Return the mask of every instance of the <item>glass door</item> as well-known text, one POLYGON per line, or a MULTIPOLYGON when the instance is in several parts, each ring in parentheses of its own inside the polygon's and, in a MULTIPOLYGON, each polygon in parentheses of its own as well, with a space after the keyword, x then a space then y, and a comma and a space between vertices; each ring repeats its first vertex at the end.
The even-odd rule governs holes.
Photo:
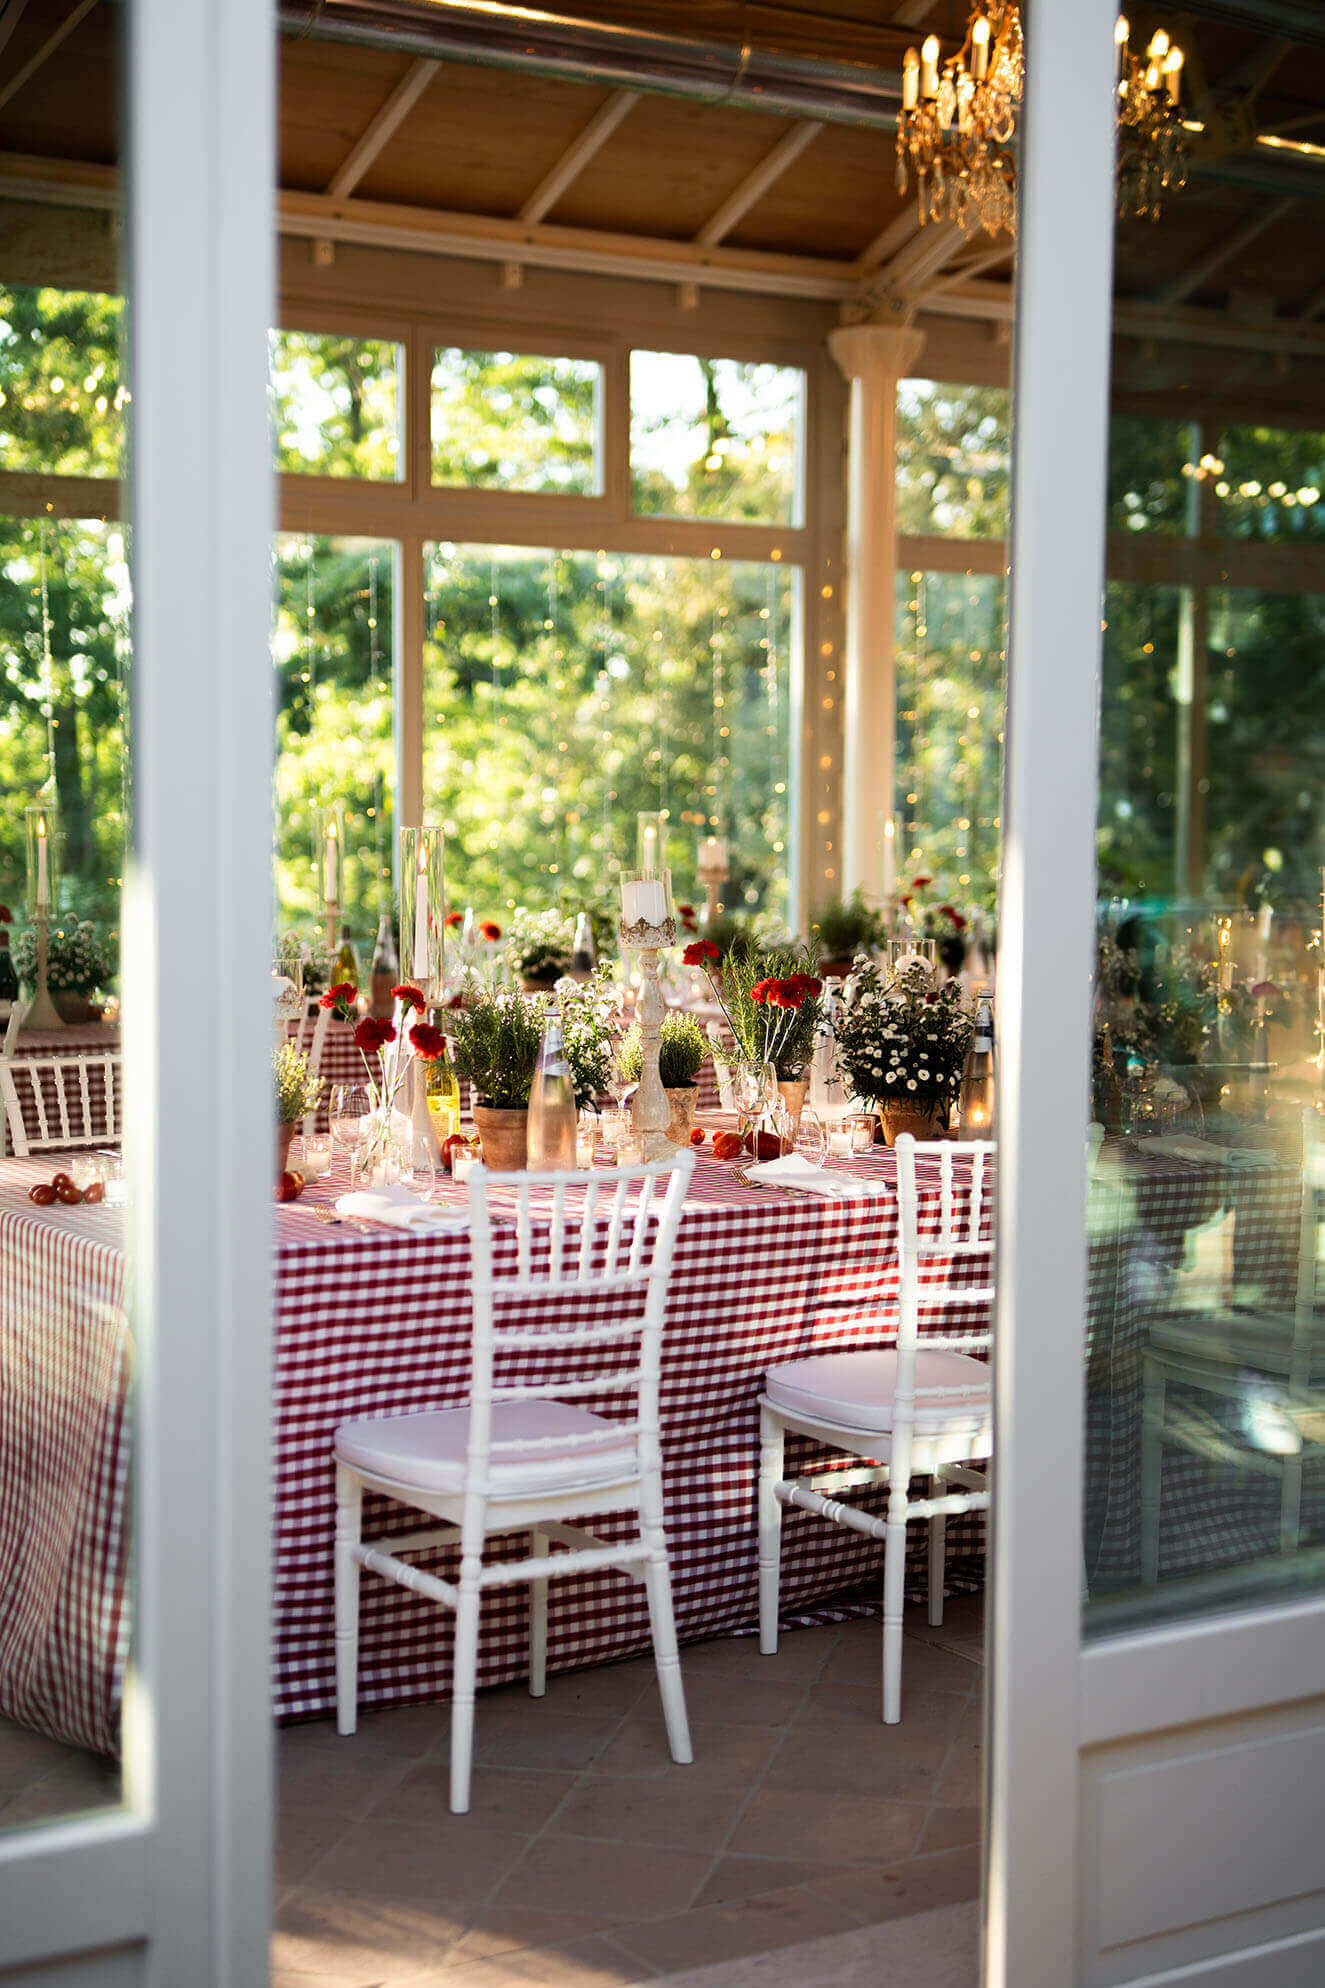
POLYGON ((0 1766, 0 1976, 7 1982, 253 1984, 265 1981, 269 1883, 266 1402, 269 1251, 252 1247, 270 1219, 270 1001, 269 460, 265 384, 270 309, 272 24, 265 7, 136 0, 126 8, 11 8, 0 31, 0 93, 22 160, 6 175, 0 231, 0 610, 5 658, 0 678, 0 919, 20 988, 2 974, 6 1154, 0 1161, 0 1766))
POLYGON ((992 1752, 989 1980, 1000 1983, 1309 1984, 1325 1970, 1325 1875, 1315 1793, 1325 1720, 1317 1649, 1325 1623, 1320 1241, 1325 797, 1317 507, 1325 479, 1317 301, 1301 272, 1321 193, 1311 96, 1325 22, 1265 4, 1118 23, 1103 0, 1030 8, 1022 187, 1013 531, 1004 979, 1005 1091, 1000 1459, 992 1752))

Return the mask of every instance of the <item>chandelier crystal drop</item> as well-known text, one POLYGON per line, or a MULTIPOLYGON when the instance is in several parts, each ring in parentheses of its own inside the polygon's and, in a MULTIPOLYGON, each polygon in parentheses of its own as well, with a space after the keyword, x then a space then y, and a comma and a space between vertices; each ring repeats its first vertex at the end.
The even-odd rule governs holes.
POLYGON ((1118 100, 1117 199, 1119 216, 1158 220, 1164 194, 1185 187, 1186 142, 1180 104, 1183 52, 1162 28, 1155 31, 1142 58, 1129 47, 1130 27, 1126 17, 1119 16, 1115 31, 1118 100))
POLYGON ((897 189, 905 194, 911 171, 916 175, 920 223, 952 220, 969 236, 982 229, 987 233, 1012 232, 1015 225, 1015 169, 1009 147, 1023 90, 1024 68, 1021 21, 1015 0, 976 0, 962 49, 940 65, 938 37, 929 35, 919 49, 907 49, 902 72, 902 104, 897 133, 897 189))

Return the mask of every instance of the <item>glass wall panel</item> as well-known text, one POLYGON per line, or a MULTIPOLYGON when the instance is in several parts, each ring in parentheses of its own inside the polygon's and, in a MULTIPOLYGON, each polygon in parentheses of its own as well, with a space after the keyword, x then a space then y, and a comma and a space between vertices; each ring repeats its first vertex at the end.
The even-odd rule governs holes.
POLYGON ((123 382, 121 361, 122 299, 113 295, 43 287, 26 287, 0 284, 0 469, 45 474, 114 477, 118 472, 128 390, 123 382))
POLYGON ((342 913, 362 963, 382 915, 392 909, 394 825, 394 609, 396 547, 387 541, 281 535, 276 542, 273 657, 276 674, 277 746, 275 802, 278 840, 275 874, 280 927, 324 934, 325 904, 316 862, 318 809, 342 809, 345 851, 342 913))
POLYGON ((1001 537, 1006 532, 1010 433, 1010 395, 1007 389, 941 383, 913 378, 898 384, 897 527, 902 534, 984 539, 1001 537))
POLYGON ((730 836, 736 870, 724 893, 728 908, 780 923, 787 915, 791 861, 791 693, 796 674, 798 572, 784 564, 595 555, 482 546, 432 545, 427 550, 424 796, 426 815, 447 827, 447 886, 455 901, 482 911, 609 900, 617 864, 633 858, 636 811, 658 808, 669 818, 665 854, 678 898, 704 900, 695 873, 700 837, 714 828, 730 836))
POLYGON ((441 485, 577 495, 601 492, 601 365, 589 360, 453 347, 435 351, 432 376, 432 481, 441 485))
MULTIPOLYGON (((1116 292, 1121 307, 1172 290, 1219 328, 1217 341, 1141 337, 1127 316, 1115 328, 1109 519, 1114 574, 1106 598, 1098 837, 1098 962, 1093 1039, 1085 1522, 1086 1626, 1092 1633, 1291 1593, 1325 1576, 1325 1287, 1321 1275, 1325 861, 1325 569, 1318 547, 1325 427, 1320 368, 1275 343, 1275 312, 1256 315, 1251 302, 1299 295, 1301 238, 1290 227, 1269 231, 1250 260, 1241 233, 1272 193, 1191 177, 1164 193, 1157 227, 1124 218, 1116 235, 1116 292), (1229 246, 1191 294, 1196 203, 1204 237, 1229 246)), ((1239 59, 1277 73, 1284 49, 1246 31, 1239 59)), ((1199 19, 1181 34, 1190 60, 1202 58, 1208 35, 1199 19)))
POLYGON ((630 370, 632 504, 642 515, 718 518, 795 525, 800 524, 805 388, 805 374, 796 368, 639 350, 632 352, 630 370))
POLYGON ((270 334, 270 386, 276 467, 283 472, 396 481, 402 475, 403 350, 390 341, 277 329, 270 334))

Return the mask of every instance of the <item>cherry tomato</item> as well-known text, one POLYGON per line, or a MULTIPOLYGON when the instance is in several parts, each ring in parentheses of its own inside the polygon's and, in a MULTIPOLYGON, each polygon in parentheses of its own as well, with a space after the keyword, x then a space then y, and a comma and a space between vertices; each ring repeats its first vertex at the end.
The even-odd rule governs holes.
POLYGON ((81 1204, 83 1197, 83 1191, 66 1177, 57 1184, 52 1182, 55 1199, 65 1205, 72 1205, 81 1204))
POLYGON ((38 1183, 29 1189, 29 1199, 38 1206, 48 1206, 54 1203, 56 1199, 56 1190, 54 1186, 48 1183, 38 1183))
POLYGON ((72 1177, 64 1172, 57 1172, 52 1176, 50 1185, 58 1191, 61 1186, 73 1186, 72 1177))
POLYGON ((697 1126, 691 1129, 690 1138, 690 1144, 697 1146, 702 1146, 705 1142, 707 1134, 704 1128, 697 1126))
POLYGON ((93 1181, 85 1188, 83 1197, 86 1203, 99 1203, 104 1200, 105 1190, 104 1182, 99 1181, 93 1181))

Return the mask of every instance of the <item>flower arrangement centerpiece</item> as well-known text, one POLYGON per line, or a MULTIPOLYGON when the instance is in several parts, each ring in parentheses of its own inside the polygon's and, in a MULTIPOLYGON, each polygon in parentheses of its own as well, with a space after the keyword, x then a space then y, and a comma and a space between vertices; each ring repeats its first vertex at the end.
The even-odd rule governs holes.
MULTIPOLYGON (((488 1164, 504 1169, 524 1166, 527 1149, 527 1110, 543 1037, 554 998, 488 988, 471 979, 465 990, 464 1004, 449 1013, 452 1055, 457 1075, 471 1085, 475 1093, 474 1114, 488 1164)), ((615 1011, 607 969, 599 969, 591 980, 561 1002, 565 1050, 578 1108, 588 1107, 608 1089, 611 1071, 611 1024, 615 1011)))
MULTIPOLYGON (((669 1010, 660 1024, 659 1074, 669 1105, 668 1137, 680 1147, 689 1143, 698 1095, 697 1076, 709 1053, 709 1046, 696 1020, 689 1014, 669 1010)), ((643 1043, 638 1027, 631 1027, 624 1040, 621 1056, 621 1073, 627 1082, 638 1082, 643 1068, 643 1043)))
POLYGON ((932 991, 927 968, 922 965, 904 967, 887 992, 877 967, 860 969, 854 996, 836 1026, 838 1068, 850 1093, 882 1109, 885 1139, 891 1145, 902 1130, 925 1138, 946 1127, 973 1034, 973 1018, 956 981, 932 991))
POLYGON ((574 934, 573 920, 555 909, 536 912, 520 908, 512 916, 508 938, 508 953, 512 966, 527 990, 550 987, 567 972, 573 950, 574 934))
MULTIPOLYGON (((90 921, 73 921, 49 931, 47 946, 47 986, 65 1020, 88 1019, 86 1011, 89 996, 108 985, 113 972, 112 956, 90 921)), ((26 927, 13 946, 13 961, 17 975, 30 989, 36 986, 38 958, 38 936, 35 927, 26 927)))
POLYGON ((797 1123, 804 1103, 808 1070, 822 1018, 823 983, 817 972, 818 956, 816 947, 760 948, 748 943, 736 945, 722 960, 721 985, 715 973, 720 953, 716 943, 706 937, 685 948, 684 964, 701 967, 726 1018, 743 1064, 771 1073, 797 1123))
POLYGON ((401 1095, 414 1058, 426 1063, 438 1058, 446 1048, 443 1032, 428 1021, 423 991, 408 982, 392 987, 393 1014, 390 1020, 365 1015, 355 1026, 354 1041, 364 1060, 370 1105, 362 1160, 364 1172, 370 1181, 387 1171, 394 1149, 412 1135, 409 1119, 401 1107, 401 1095), (418 1018, 411 1024, 408 1018, 415 1013, 418 1018))
POLYGON ((349 1022, 356 1020, 357 1014, 358 989, 354 982, 339 982, 328 988, 319 998, 319 1007, 329 1011, 334 1021, 349 1022))
POLYGON ((277 1047, 273 1053, 274 1102, 277 1131, 277 1172, 284 1170, 295 1129, 309 1114, 317 1111, 322 1100, 323 1089, 322 1080, 310 1071, 310 1058, 289 1041, 277 1047))

